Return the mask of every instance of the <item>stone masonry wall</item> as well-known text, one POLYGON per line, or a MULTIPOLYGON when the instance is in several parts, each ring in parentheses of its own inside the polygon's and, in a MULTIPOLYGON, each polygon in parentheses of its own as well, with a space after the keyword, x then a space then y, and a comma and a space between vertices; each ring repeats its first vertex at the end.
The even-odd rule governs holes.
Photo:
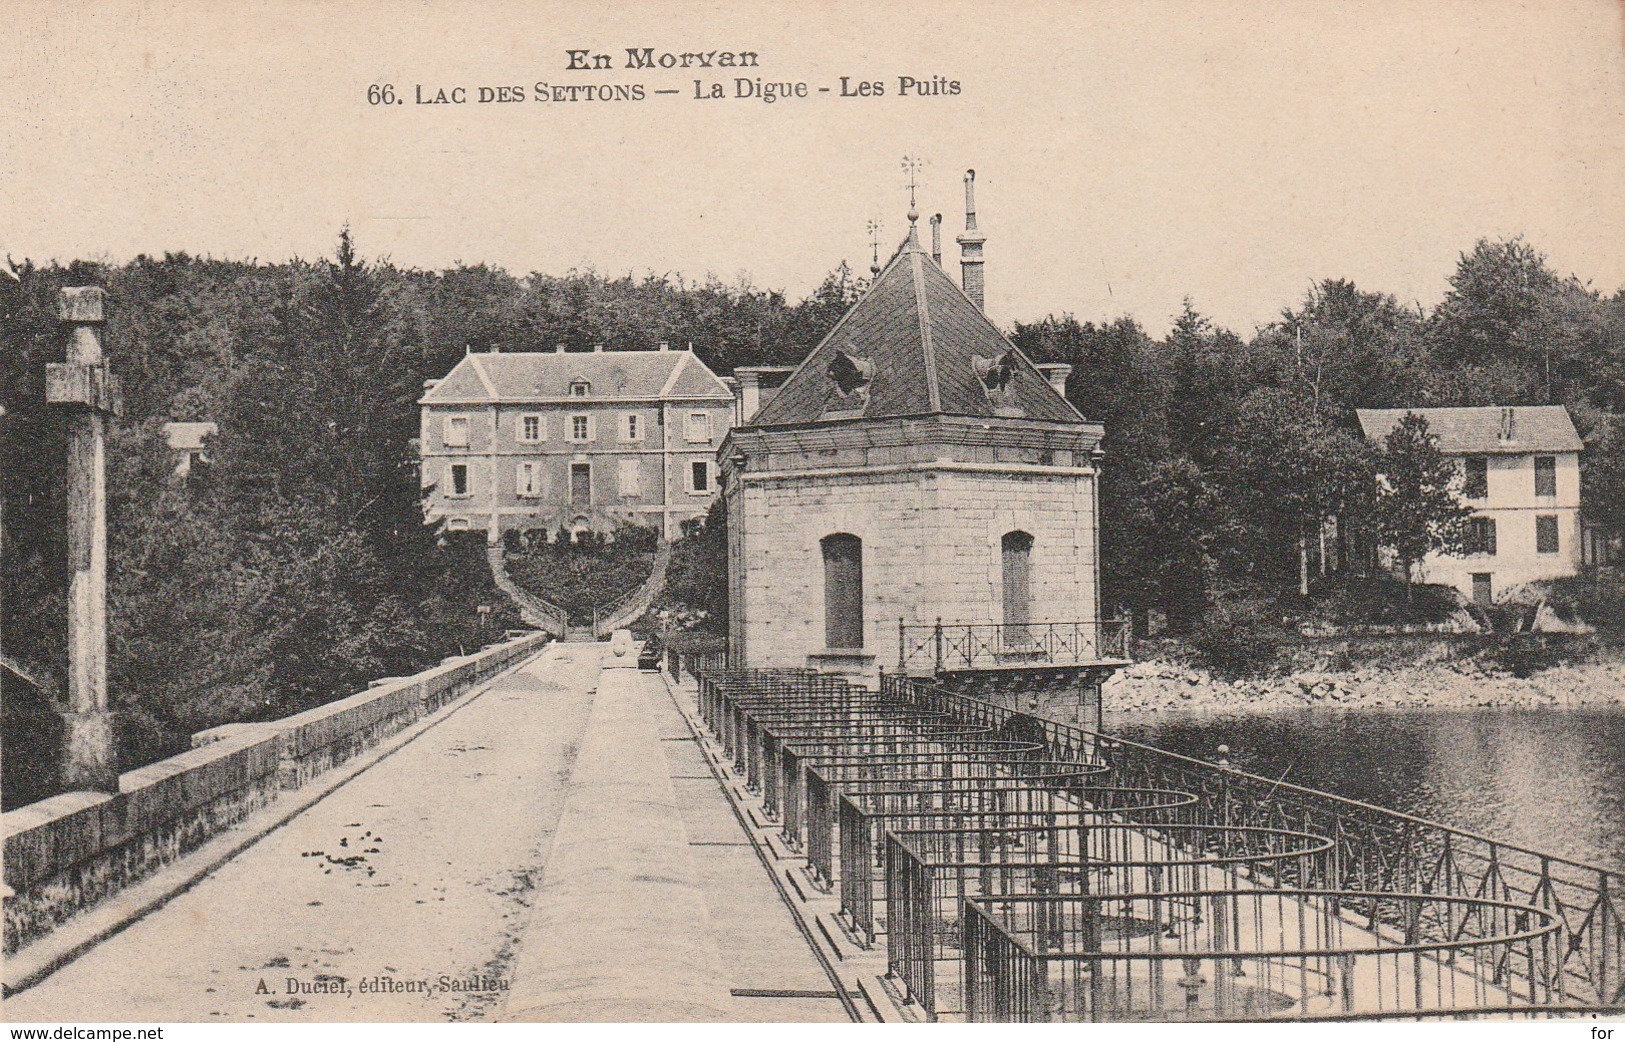
POLYGON ((730 525, 730 537, 738 528, 735 631, 750 667, 803 667, 809 655, 824 651, 824 575, 820 541, 832 533, 851 533, 863 541, 865 651, 886 669, 896 666, 899 617, 913 624, 944 622, 990 623, 1003 621, 1001 538, 1016 529, 1033 535, 1031 620, 1066 622, 1095 618, 1095 523, 1090 471, 1054 468, 1000 471, 947 468, 918 472, 798 476, 743 483, 730 525))

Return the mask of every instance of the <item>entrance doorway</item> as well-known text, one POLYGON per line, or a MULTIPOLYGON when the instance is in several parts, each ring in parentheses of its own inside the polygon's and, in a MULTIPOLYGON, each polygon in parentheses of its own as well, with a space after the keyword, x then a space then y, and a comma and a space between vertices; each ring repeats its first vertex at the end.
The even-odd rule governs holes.
POLYGON ((589 505, 591 500, 591 481, 590 464, 584 463, 572 463, 570 467, 570 501, 572 505, 589 505))
POLYGON ((1475 603, 1482 606, 1490 606, 1493 602, 1492 573, 1472 573, 1472 598, 1475 603))

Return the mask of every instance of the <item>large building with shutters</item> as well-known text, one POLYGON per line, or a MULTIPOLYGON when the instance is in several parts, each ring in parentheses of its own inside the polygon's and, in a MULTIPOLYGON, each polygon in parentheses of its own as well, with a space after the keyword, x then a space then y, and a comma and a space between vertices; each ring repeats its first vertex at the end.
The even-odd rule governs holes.
POLYGON ((748 667, 807 667, 867 678, 897 665, 902 627, 943 622, 1000 627, 1003 641, 1048 622, 1098 621, 1098 478, 1102 427, 1079 414, 1061 393, 1069 366, 1036 367, 983 315, 981 244, 968 180, 963 289, 919 243, 911 212, 909 237, 852 308, 750 421, 730 432, 720 453, 728 524, 731 658, 748 667))
POLYGON ((1462 501, 1473 509, 1470 551, 1457 555, 1431 554, 1417 567, 1416 581, 1452 586, 1479 603, 1492 603, 1513 588, 1527 583, 1575 575, 1581 561, 1580 480, 1579 459, 1583 444, 1564 406, 1481 407, 1356 410, 1365 437, 1379 445, 1410 411, 1426 419, 1440 451, 1460 467, 1462 501))
POLYGON ((441 380, 429 381, 421 400, 420 459, 427 523, 486 531, 493 541, 510 528, 608 532, 624 521, 658 529, 668 540, 680 534, 682 523, 703 517, 717 494, 716 449, 734 419, 734 393, 690 351, 667 351, 469 353, 441 380))

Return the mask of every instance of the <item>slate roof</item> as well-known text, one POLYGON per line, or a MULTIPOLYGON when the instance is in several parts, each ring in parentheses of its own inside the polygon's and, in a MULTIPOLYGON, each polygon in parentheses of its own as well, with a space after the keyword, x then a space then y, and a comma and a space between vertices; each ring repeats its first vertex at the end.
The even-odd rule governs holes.
POLYGON ((1504 454, 1576 452, 1583 450, 1583 444, 1564 406, 1482 407, 1393 409, 1356 409, 1357 418, 1367 438, 1379 442, 1397 426, 1408 411, 1427 418, 1430 433, 1437 436, 1439 449, 1445 454, 1504 454), (1512 419, 1512 439, 1502 441, 1503 414, 1510 411, 1512 419))
POLYGON ((1077 424, 1084 419, 964 294, 958 284, 910 237, 865 293, 751 421, 751 426, 803 425, 843 419, 872 419, 935 414, 990 418, 1016 415, 1037 420, 1077 424), (828 372, 838 352, 873 365, 866 402, 843 394, 828 372), (997 401, 985 391, 974 360, 995 361, 1010 354, 1013 361, 1009 382, 997 401))
POLYGON ((610 351, 606 352, 554 352, 470 353, 420 399, 420 405, 498 402, 528 402, 570 399, 570 386, 580 379, 589 382, 591 390, 587 400, 607 398, 652 400, 678 398, 731 399, 733 394, 691 351, 610 351))

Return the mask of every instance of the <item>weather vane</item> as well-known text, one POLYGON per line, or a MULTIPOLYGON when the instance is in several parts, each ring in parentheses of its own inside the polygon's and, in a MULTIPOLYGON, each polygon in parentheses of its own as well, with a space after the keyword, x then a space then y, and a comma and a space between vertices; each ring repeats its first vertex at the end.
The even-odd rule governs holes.
POLYGON ((879 234, 882 228, 881 222, 877 219, 870 219, 867 223, 867 228, 870 235, 870 243, 872 251, 872 258, 871 275, 878 275, 880 268, 878 261, 878 252, 879 234))
POLYGON ((910 193, 910 221, 917 220, 916 190, 918 186, 917 176, 925 163, 922 158, 904 155, 901 165, 903 172, 908 175, 907 187, 910 193))

